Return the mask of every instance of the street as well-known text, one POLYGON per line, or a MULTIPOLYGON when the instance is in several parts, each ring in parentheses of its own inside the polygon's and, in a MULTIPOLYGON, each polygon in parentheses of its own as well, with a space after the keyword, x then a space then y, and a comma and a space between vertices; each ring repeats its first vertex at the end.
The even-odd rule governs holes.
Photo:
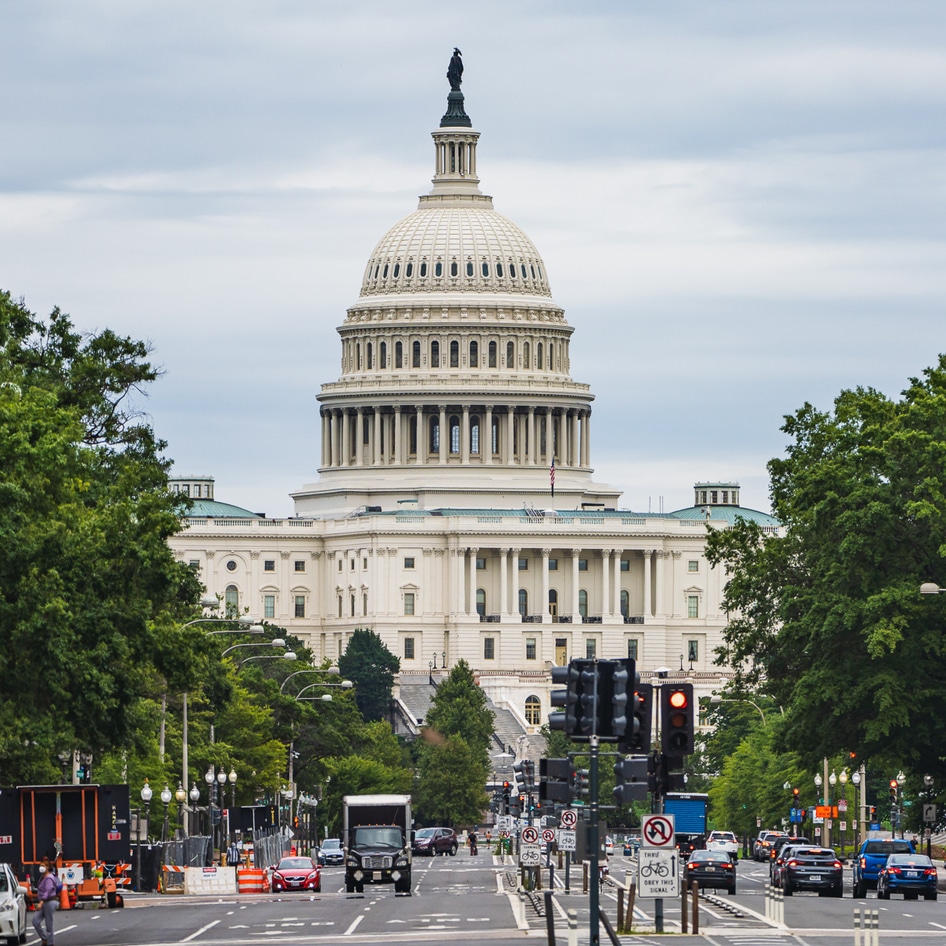
MULTIPOLYGON (((546 941, 543 894, 521 898, 513 887, 516 875, 513 862, 482 853, 474 859, 462 852, 455 857, 418 858, 414 862, 414 896, 395 895, 390 887, 367 888, 364 897, 344 894, 342 868, 326 868, 321 895, 245 895, 217 898, 129 895, 126 909, 106 910, 94 904, 55 915, 58 946, 162 946, 185 943, 212 944, 276 943, 280 944, 434 942, 469 944, 527 938, 546 941)), ((785 928, 765 921, 765 866, 745 859, 739 863, 737 895, 709 893, 700 899, 700 935, 676 936, 677 943, 706 946, 822 946, 853 941, 853 909, 880 909, 880 943, 942 942, 946 934, 946 903, 877 899, 872 892, 866 900, 852 900, 847 877, 844 898, 836 899, 801 893, 785 900, 785 928)), ((567 910, 578 912, 578 943, 589 943, 587 897, 581 894, 579 868, 572 872, 573 891, 566 895, 560 885, 565 873, 557 870, 554 914, 557 944, 567 944, 567 910)), ((649 946, 662 940, 654 934, 654 901, 642 900, 636 905, 634 926, 641 932, 621 937, 621 943, 649 946)), ((680 932, 680 900, 664 900, 664 927, 667 933, 680 932)), ((617 888, 608 884, 602 894, 602 909, 616 926, 617 888)), ((622 882, 633 861, 618 854, 610 859, 612 880, 622 882)), ((27 944, 39 943, 31 928, 27 944)), ((602 927, 600 943, 610 942, 602 927)))

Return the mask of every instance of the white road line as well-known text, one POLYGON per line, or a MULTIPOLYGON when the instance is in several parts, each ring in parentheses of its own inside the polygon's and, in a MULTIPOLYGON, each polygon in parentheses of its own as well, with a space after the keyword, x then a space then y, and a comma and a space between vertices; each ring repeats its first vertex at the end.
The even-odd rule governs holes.
POLYGON ((352 934, 364 918, 364 914, 360 914, 354 921, 347 930, 342 934, 347 936, 352 934))
POLYGON ((204 933, 218 925, 221 921, 217 920, 206 925, 181 941, 181 942, 185 943, 193 940, 204 933))

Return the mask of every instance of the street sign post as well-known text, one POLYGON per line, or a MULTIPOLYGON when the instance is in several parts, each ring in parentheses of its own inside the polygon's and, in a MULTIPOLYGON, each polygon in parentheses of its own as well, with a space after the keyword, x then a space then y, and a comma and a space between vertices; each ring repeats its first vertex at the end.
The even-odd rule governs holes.
POLYGON ((523 843, 520 847, 520 856, 519 858, 521 867, 539 867, 541 864, 541 849, 539 844, 527 843, 523 843))

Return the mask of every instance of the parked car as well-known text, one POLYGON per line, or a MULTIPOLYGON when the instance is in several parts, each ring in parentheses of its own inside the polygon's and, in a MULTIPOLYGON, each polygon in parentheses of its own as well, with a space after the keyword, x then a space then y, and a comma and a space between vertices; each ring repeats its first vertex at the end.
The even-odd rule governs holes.
POLYGON ((717 889, 724 888, 731 895, 736 893, 736 861, 723 851, 702 849, 693 851, 686 864, 684 876, 687 881, 697 881, 700 889, 709 888, 717 889))
POLYGON ((853 897, 864 898, 868 889, 876 889, 879 875, 891 854, 910 854, 915 853, 914 841, 907 839, 892 839, 870 838, 863 841, 853 861, 853 897))
POLYGON ((0 938, 12 944, 25 942, 29 931, 27 920, 26 888, 20 884, 9 864, 0 863, 0 938))
POLYGON ((344 865, 344 851, 342 847, 340 839, 325 839, 322 843, 318 855, 318 863, 323 866, 332 865, 344 865))
POLYGON ((715 830, 710 832, 706 842, 706 850, 719 850, 730 855, 734 859, 738 859, 739 847, 739 842, 734 833, 730 831, 717 831, 715 830))
POLYGON ((321 892, 321 881, 320 868, 310 857, 296 856, 283 857, 272 869, 271 876, 271 887, 274 892, 304 891, 321 892))
POLYGON ((892 893, 902 893, 905 899, 917 899, 921 893, 926 900, 937 900, 937 869, 927 855, 902 853, 889 855, 886 864, 879 873, 877 883, 877 899, 889 899, 892 893))
POLYGON ((430 827, 417 830, 414 837, 412 848, 415 853, 431 856, 438 854, 448 854, 452 856, 456 855, 459 846, 459 842, 454 829, 446 827, 430 827))
POLYGON ((815 890, 821 895, 826 893, 837 898, 843 896, 843 866, 832 848, 792 846, 781 868, 780 875, 780 884, 785 896, 791 896, 794 891, 815 890))
POLYGON ((614 842, 613 837, 609 835, 610 836, 606 836, 604 845, 607 856, 613 856, 614 852, 614 842))

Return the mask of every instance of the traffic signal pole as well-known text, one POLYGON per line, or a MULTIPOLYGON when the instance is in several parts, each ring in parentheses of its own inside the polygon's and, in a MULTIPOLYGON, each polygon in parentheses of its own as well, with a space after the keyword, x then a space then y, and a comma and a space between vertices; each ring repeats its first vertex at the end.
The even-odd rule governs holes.
POLYGON ((599 866, 599 813, 598 788, 599 737, 594 733, 589 740, 590 757, 589 772, 590 816, 590 858, 591 862, 590 895, 590 946, 600 946, 599 929, 599 895, 600 889, 599 866))

